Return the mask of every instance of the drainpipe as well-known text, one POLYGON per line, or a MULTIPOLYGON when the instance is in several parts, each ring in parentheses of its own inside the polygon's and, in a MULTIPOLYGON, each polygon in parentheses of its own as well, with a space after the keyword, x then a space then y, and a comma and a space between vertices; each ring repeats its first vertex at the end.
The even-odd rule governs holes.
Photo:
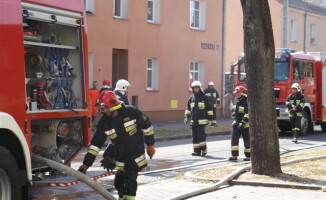
POLYGON ((223 0, 222 11, 222 75, 221 79, 222 81, 222 90, 220 95, 220 99, 222 103, 222 115, 224 118, 225 114, 225 104, 224 100, 225 90, 225 26, 226 16, 225 18, 226 12, 226 0, 223 0))
POLYGON ((289 0, 283 0, 283 48, 288 48, 288 12, 289 0))
POLYGON ((306 26, 307 22, 307 3, 305 0, 306 7, 305 7, 304 22, 304 31, 303 46, 303 51, 306 52, 306 28, 307 24, 306 26))

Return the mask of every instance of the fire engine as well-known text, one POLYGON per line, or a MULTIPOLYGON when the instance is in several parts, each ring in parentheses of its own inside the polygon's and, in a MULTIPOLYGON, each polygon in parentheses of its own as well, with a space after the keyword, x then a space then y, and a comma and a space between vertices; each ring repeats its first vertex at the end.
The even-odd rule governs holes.
MULTIPOLYGON (((305 98, 305 102, 303 110, 303 116, 301 122, 301 126, 300 135, 305 135, 309 132, 312 132, 314 128, 314 124, 320 125, 323 132, 326 132, 326 58, 325 53, 316 52, 312 53, 296 52, 289 49, 279 49, 275 51, 274 70, 274 88, 276 111, 278 126, 281 131, 291 131, 291 125, 289 119, 289 114, 285 104, 286 98, 291 92, 291 85, 294 83, 299 83, 302 89, 301 91, 305 98)), ((244 54, 241 54, 236 62, 231 65, 231 78, 234 73, 235 81, 235 86, 242 85, 246 86, 246 82, 247 80, 245 67, 244 54)))
POLYGON ((33 162, 31 158, 33 153, 68 166, 73 159, 90 141, 91 133, 88 105, 88 77, 87 38, 84 7, 82 0, 9 0, 0 0, 0 137, 0 199, 19 199, 26 195, 28 186, 32 184, 34 174, 52 171, 49 167, 33 162))

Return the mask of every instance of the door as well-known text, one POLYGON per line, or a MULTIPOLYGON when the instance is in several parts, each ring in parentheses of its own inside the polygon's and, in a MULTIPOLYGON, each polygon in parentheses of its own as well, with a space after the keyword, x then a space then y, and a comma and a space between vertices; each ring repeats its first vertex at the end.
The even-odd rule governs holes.
POLYGON ((115 87, 116 82, 120 79, 124 79, 128 80, 128 50, 126 49, 113 49, 112 56, 112 88, 116 88, 115 87))

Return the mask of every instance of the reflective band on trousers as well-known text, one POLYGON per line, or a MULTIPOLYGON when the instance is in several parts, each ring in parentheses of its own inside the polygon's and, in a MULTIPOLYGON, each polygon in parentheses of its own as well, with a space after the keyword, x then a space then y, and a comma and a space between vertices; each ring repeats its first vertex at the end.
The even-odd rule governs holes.
POLYGON ((239 146, 231 146, 231 150, 234 151, 238 151, 239 150, 239 146))
POLYGON ((115 161, 115 168, 113 168, 120 171, 124 171, 124 168, 125 164, 123 162, 115 161))
POLYGON ((252 151, 249 149, 245 149, 244 152, 246 153, 250 153, 252 151))
POLYGON ((142 155, 135 159, 136 164, 137 162, 138 167, 141 167, 145 165, 146 163, 147 165, 145 154, 142 155))

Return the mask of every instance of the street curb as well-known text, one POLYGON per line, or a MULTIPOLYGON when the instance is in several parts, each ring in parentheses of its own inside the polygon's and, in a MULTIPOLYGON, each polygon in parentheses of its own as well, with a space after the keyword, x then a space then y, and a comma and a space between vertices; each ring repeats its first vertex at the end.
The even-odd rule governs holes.
MULTIPOLYGON (((155 137, 155 133, 154 132, 155 141, 158 142, 169 141, 174 140, 185 139, 192 138, 192 136, 190 134, 188 135, 172 136, 160 137, 155 137)), ((215 132, 206 134, 207 137, 221 135, 230 135, 231 131, 222 131, 220 132, 215 132)))

